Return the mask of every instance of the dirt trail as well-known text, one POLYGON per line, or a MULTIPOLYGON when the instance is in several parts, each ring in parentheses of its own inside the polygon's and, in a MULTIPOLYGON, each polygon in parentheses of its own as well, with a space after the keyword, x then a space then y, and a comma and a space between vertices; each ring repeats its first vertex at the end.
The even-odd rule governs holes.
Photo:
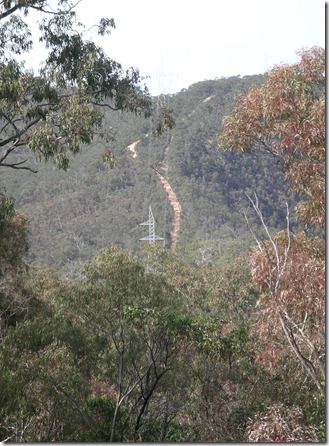
POLYGON ((136 141, 131 144, 127 146, 128 149, 131 153, 132 158, 136 158, 138 155, 135 149, 135 148, 138 144, 141 141, 139 140, 136 141))
POLYGON ((171 233, 171 247, 175 247, 179 241, 179 234, 181 222, 181 206, 178 200, 176 195, 172 189, 168 181, 156 170, 156 172, 163 187, 168 195, 169 201, 172 207, 174 212, 174 216, 171 233))

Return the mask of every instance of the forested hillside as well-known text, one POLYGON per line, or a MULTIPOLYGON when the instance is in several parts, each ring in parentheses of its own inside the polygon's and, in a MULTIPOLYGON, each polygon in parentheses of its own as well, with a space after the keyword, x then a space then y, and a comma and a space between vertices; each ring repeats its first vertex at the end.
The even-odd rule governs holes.
MULTIPOLYGON (((325 50, 317 47, 301 51, 297 64, 276 66, 264 76, 234 77, 204 81, 174 95, 151 98, 136 69, 126 71, 86 37, 71 0, 59 0, 50 12, 44 0, 0 1, 0 430, 0 442, 145 442, 215 442, 326 442, 325 235, 325 50), (32 46, 25 18, 32 11, 42 14, 39 30, 48 53, 43 67, 36 76, 16 60, 32 46)), ((104 17, 96 28, 101 36, 108 35, 115 23, 104 17)))
MULTIPOLYGON (((15 197, 17 209, 26 214, 31 222, 30 247, 30 259, 33 264, 53 267, 66 277, 75 277, 82 263, 106 245, 115 244, 123 249, 138 253, 142 243, 138 240, 145 235, 145 229, 138 225, 148 218, 148 208, 151 204, 156 223, 156 234, 165 238, 166 246, 170 248, 173 211, 166 193, 154 169, 158 170, 169 183, 176 195, 181 207, 181 221, 178 247, 182 248, 191 262, 219 262, 231 259, 249 246, 253 241, 243 212, 248 212, 249 203, 245 193, 257 193, 268 224, 271 228, 281 229, 285 223, 285 201, 288 200, 292 208, 296 200, 288 196, 282 173, 272 157, 255 153, 245 155, 219 151, 217 140, 220 122, 232 109, 235 97, 252 86, 263 82, 263 76, 249 76, 244 78, 236 77, 201 82, 178 94, 153 98, 155 108, 163 104, 171 109, 176 123, 174 128, 165 132, 160 136, 155 136, 154 121, 130 114, 120 115, 109 111, 106 116, 107 125, 113 129, 113 141, 84 146, 81 154, 71 160, 71 166, 69 172, 58 172, 51 161, 47 164, 34 162, 34 166, 38 173, 8 170, 2 173, 0 181, 8 194, 15 197), (103 163, 102 154, 109 147, 116 158, 112 169, 103 163)), ((249 213, 250 223, 256 226, 260 225, 254 214, 249 213)))

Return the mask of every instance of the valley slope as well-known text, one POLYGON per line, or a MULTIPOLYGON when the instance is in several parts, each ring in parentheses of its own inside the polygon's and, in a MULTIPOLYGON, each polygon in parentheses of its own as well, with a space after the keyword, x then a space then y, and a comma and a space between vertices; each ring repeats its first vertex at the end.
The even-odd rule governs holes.
POLYGON ((218 136, 222 118, 231 111, 236 95, 247 91, 251 85, 263 83, 264 76, 254 76, 225 78, 200 82, 174 95, 164 95, 153 100, 172 108, 176 126, 158 137, 154 136, 154 123, 139 116, 109 112, 106 119, 116 138, 108 143, 95 142, 92 146, 84 147, 81 154, 72 160, 69 172, 60 172, 51 164, 37 164, 38 174, 7 169, 1 172, 0 187, 15 198, 17 209, 28 215, 31 224, 29 261, 34 265, 55 268, 65 277, 77 277, 83 262, 109 244, 117 244, 120 248, 139 254, 143 243, 138 239, 148 234, 139 224, 147 219, 149 206, 151 204, 156 223, 156 235, 165 238, 166 246, 171 247, 174 210, 163 182, 169 184, 180 208, 180 220, 177 249, 183 250, 188 260, 197 264, 226 262, 249 247, 253 242, 244 214, 248 212, 250 222, 256 229, 259 223, 249 208, 249 203, 245 194, 257 193, 266 220, 270 227, 277 229, 285 225, 285 200, 293 206, 297 198, 288 196, 283 174, 272 158, 260 153, 245 154, 222 152, 218 147, 218 136), (109 148, 116 157, 115 167, 111 170, 103 163, 101 154, 109 148))

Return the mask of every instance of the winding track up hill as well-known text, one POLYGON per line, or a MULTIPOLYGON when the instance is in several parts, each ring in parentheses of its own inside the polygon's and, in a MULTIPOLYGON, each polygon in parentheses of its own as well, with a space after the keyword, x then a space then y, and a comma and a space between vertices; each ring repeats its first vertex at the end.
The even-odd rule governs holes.
POLYGON ((172 207, 174 212, 174 216, 171 233, 171 247, 175 247, 179 241, 179 234, 181 222, 181 206, 178 200, 176 195, 170 185, 168 181, 157 171, 156 172, 163 187, 168 195, 169 201, 172 207))

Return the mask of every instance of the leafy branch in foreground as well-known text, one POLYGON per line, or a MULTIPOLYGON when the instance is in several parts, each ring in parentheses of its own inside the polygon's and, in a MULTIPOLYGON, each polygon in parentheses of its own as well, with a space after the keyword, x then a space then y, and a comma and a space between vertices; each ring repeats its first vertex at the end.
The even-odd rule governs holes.
MULTIPOLYGON (((137 69, 131 68, 125 70, 120 64, 109 57, 95 43, 84 39, 84 26, 78 19, 73 3, 68 0, 57 1, 57 8, 51 8, 45 0, 25 0, 14 3, 5 1, 0 2, 0 41, 2 49, 0 53, 0 150, 0 166, 35 171, 31 166, 26 165, 29 155, 26 149, 30 149, 39 161, 53 159, 59 168, 66 170, 69 165, 69 157, 79 152, 83 144, 91 144, 95 138, 113 139, 113 135, 102 125, 104 112, 106 108, 144 114, 146 118, 153 114, 152 100, 137 69), (16 61, 16 57, 32 48, 32 34, 20 14, 27 16, 32 9, 41 12, 42 19, 39 23, 40 38, 49 53, 38 75, 24 69, 24 65, 16 61)), ((113 19, 102 18, 98 26, 98 34, 102 35, 109 34, 115 26, 113 19)), ((165 113, 163 122, 159 124, 160 131, 171 125, 171 116, 165 113)))

